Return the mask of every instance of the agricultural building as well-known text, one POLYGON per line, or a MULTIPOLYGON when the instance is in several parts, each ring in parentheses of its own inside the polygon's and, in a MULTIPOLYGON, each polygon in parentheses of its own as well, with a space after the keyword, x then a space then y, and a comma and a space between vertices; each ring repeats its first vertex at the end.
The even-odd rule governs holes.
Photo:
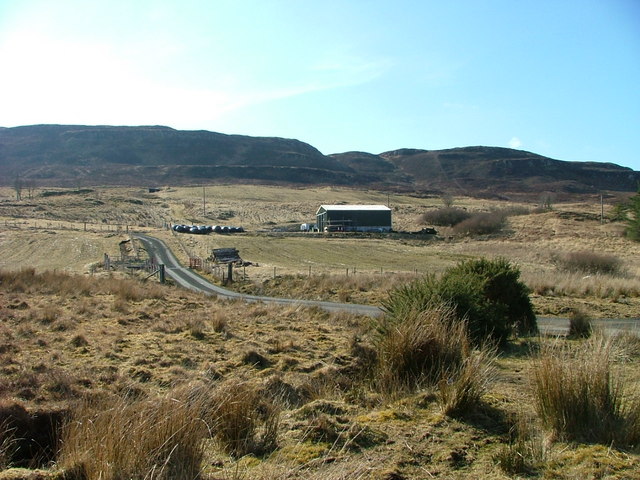
POLYGON ((316 213, 317 223, 317 227, 320 232, 333 232, 337 231, 352 232, 388 232, 392 231, 391 210, 389 207, 382 205, 321 205, 316 213))

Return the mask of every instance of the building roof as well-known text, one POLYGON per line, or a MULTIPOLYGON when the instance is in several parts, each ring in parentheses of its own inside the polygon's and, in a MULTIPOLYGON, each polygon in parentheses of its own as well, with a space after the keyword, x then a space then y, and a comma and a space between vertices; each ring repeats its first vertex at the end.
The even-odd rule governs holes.
POLYGON ((326 211, 390 211, 391 209, 384 205, 321 205, 318 210, 323 209, 326 211))

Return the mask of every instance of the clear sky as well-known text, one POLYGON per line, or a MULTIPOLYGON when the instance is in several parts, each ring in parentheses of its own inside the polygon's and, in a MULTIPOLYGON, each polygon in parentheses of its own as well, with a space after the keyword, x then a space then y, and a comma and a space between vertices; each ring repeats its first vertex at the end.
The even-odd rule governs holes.
POLYGON ((201 129, 233 134, 298 138, 327 154, 355 150, 378 153, 399 148, 439 149, 475 145, 514 147, 563 160, 614 162, 640 171, 640 0, 204 0, 200 1, 126 0, 0 0, 0 127, 47 123, 105 125, 165 125, 178 129, 201 129))

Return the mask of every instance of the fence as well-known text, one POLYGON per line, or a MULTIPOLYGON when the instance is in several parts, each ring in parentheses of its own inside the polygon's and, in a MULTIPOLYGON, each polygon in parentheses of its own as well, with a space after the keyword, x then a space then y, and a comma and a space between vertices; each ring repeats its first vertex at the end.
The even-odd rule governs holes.
POLYGON ((133 256, 127 255, 115 256, 111 256, 106 253, 104 255, 104 269, 108 271, 115 270, 123 271, 132 274, 136 272, 145 272, 149 274, 146 278, 154 275, 158 275, 160 283, 165 283, 165 279, 164 264, 158 264, 153 258, 142 260, 137 255, 133 256))
POLYGON ((5 228, 26 229, 37 229, 60 230, 82 231, 95 233, 100 232, 128 233, 133 226, 128 224, 91 223, 89 222, 76 222, 52 220, 24 220, 20 221, 15 219, 6 219, 3 221, 5 228))
MULTIPOLYGON (((251 269, 252 264, 243 265, 228 263, 217 263, 208 259, 204 259, 200 257, 189 256, 189 268, 212 276, 220 280, 224 283, 233 278, 245 281, 250 279, 247 268, 251 269)), ((308 276, 317 275, 340 275, 351 276, 373 274, 378 275, 382 275, 386 274, 390 275, 401 274, 418 276, 419 272, 417 268, 412 271, 399 271, 388 269, 386 270, 382 267, 374 270, 370 269, 359 269, 356 267, 347 267, 343 269, 338 269, 322 268, 322 272, 314 272, 310 264, 306 269, 284 268, 273 267, 273 278, 283 275, 304 275, 308 276)))

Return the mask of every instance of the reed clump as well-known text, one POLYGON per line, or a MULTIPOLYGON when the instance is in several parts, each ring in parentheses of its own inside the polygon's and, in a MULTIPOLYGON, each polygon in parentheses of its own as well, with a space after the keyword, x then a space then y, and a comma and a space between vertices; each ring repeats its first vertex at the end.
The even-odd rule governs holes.
POLYGON ((558 437, 565 440, 593 442, 621 446, 636 446, 640 440, 640 397, 629 389, 629 381, 615 370, 613 365, 614 341, 600 336, 595 336, 578 344, 557 341, 543 345, 532 367, 532 382, 535 406, 542 423, 558 437))

